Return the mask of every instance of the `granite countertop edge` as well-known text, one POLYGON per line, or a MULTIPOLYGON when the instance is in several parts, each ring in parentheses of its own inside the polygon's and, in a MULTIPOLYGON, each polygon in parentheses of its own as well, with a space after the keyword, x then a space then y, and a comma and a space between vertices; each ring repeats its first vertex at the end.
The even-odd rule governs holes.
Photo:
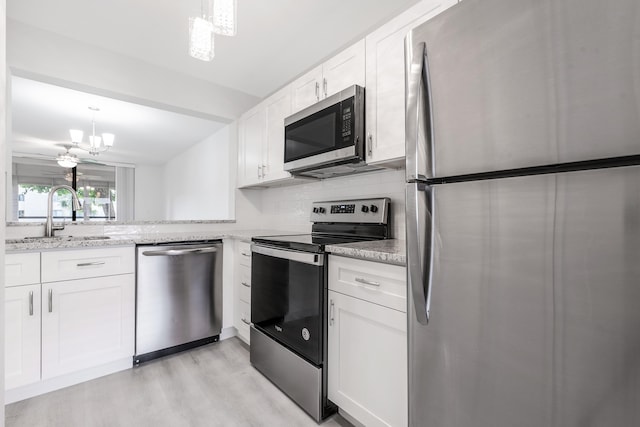
POLYGON ((395 265, 406 266, 406 246, 405 241, 393 239, 332 245, 327 245, 326 250, 332 254, 370 261, 378 262, 395 265))
POLYGON ((284 234, 291 234, 291 232, 279 230, 228 230, 230 231, 206 232, 170 233, 158 233, 131 235, 109 235, 107 239, 85 240, 39 240, 19 242, 14 242, 23 239, 7 239, 5 246, 5 253, 13 253, 62 249, 74 249, 108 247, 116 246, 149 245, 174 242, 184 242, 204 240, 234 239, 250 243, 252 236, 260 236, 284 234))

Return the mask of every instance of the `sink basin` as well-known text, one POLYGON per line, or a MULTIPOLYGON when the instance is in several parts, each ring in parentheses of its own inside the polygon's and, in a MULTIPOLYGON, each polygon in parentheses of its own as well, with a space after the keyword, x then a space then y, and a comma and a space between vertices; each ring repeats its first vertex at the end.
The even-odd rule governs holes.
POLYGON ((55 242, 78 241, 106 240, 111 238, 108 236, 58 236, 50 237, 38 236, 36 237, 27 237, 20 239, 6 239, 6 244, 14 244, 36 242, 55 242))

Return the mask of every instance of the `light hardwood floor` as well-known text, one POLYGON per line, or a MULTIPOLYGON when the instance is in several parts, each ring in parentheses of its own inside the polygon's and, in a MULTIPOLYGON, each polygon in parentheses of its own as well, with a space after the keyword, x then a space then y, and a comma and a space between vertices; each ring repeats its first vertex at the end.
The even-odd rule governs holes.
MULTIPOLYGON (((114 426, 169 426, 173 427, 254 426, 284 427, 289 426, 318 426, 309 416, 250 365, 248 348, 235 337, 224 341, 146 363, 138 367, 6 406, 6 427, 27 426, 31 427, 48 426, 73 427, 114 426)), ((351 426, 344 419, 336 415, 322 423, 322 427, 351 426)))

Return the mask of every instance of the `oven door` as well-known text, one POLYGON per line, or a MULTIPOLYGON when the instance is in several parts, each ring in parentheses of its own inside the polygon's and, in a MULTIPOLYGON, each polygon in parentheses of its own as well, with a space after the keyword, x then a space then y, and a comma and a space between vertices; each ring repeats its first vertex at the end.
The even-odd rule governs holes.
POLYGON ((252 249, 251 310, 251 320, 255 327, 309 361, 317 365, 322 363, 322 345, 324 332, 323 325, 325 297, 325 254, 294 251, 253 244, 252 249))

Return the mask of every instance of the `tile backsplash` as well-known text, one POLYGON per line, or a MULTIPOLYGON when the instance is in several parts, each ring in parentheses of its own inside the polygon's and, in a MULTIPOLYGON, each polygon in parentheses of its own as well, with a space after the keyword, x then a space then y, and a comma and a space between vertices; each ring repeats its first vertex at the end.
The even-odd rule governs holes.
POLYGON ((312 202, 375 197, 390 197, 391 203, 392 237, 404 240, 405 236, 405 221, 404 217, 405 195, 405 169, 397 169, 365 173, 289 186, 270 188, 261 191, 261 198, 260 221, 262 226, 267 222, 269 228, 283 229, 306 232, 310 231, 310 207, 312 202))

